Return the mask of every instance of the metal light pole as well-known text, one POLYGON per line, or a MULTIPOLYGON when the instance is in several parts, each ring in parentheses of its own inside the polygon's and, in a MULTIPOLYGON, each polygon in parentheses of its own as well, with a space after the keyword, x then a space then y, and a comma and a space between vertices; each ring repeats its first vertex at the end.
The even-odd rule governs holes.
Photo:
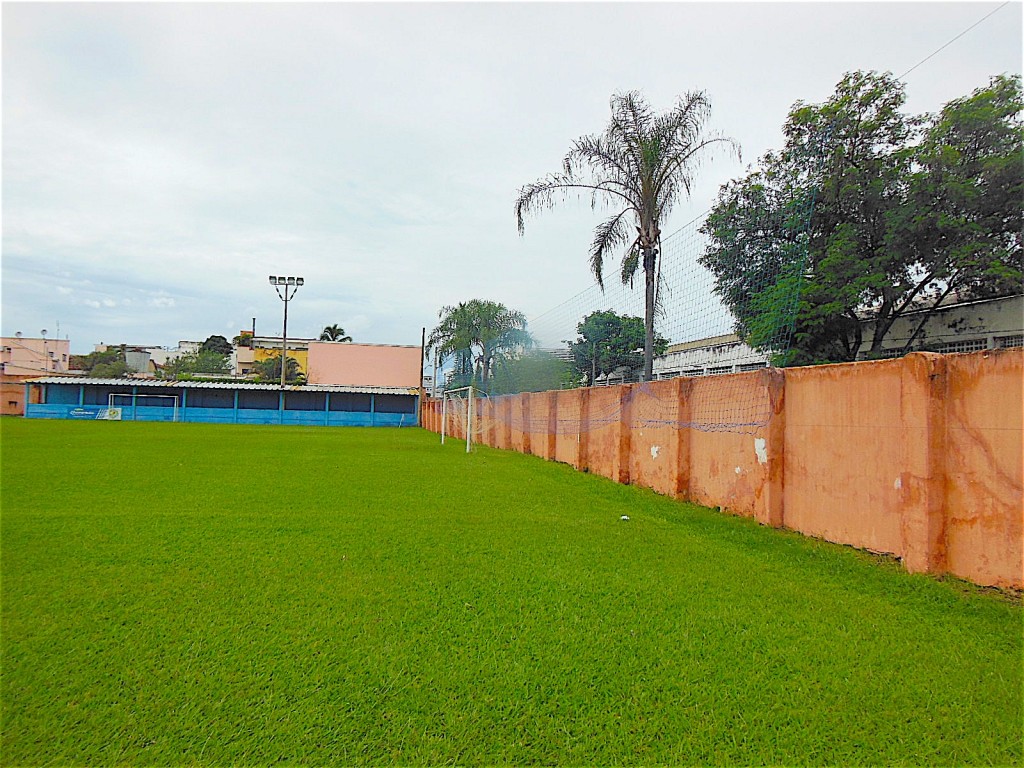
POLYGON ((287 356, 286 352, 287 334, 288 301, 296 294, 298 288, 304 284, 304 278, 290 276, 286 277, 270 275, 269 280, 270 284, 274 286, 279 297, 284 303, 284 317, 282 337, 281 376, 280 387, 285 388, 287 367, 286 364, 287 356))

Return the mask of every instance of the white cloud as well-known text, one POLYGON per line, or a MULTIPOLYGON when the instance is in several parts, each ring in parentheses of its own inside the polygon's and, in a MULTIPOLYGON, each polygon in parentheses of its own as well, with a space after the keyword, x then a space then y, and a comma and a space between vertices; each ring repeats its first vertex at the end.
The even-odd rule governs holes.
MULTIPOLYGON (((171 344, 182 338, 206 338, 228 317, 257 318, 258 332, 279 333, 283 307, 265 279, 268 274, 302 274, 308 281, 289 308, 289 332, 311 336, 333 322, 367 342, 419 343, 419 327, 435 323, 438 307, 476 296, 502 301, 535 317, 589 286, 586 253, 597 216, 585 205, 567 205, 530 221, 523 239, 516 232, 511 205, 518 187, 556 169, 574 138, 604 128, 611 92, 639 87, 659 109, 685 90, 707 88, 714 106, 713 125, 740 140, 748 163, 781 141, 781 126, 793 101, 825 99, 844 72, 856 68, 905 72, 997 6, 989 4, 777 3, 536 4, 532 3, 130 4, 9 4, 4 7, 3 277, 5 329, 61 320, 76 350, 87 350, 99 339, 171 344), (90 313, 116 297, 165 311, 90 313), (58 276, 57 290, 33 290, 58 276), (642 53, 622 40, 644 39, 642 53)), ((998 71, 1020 71, 1021 5, 1011 3, 908 76, 908 110, 920 112, 967 93, 998 71)), ((743 164, 724 160, 705 167, 689 204, 678 206, 669 232, 708 207, 719 184, 742 171, 743 164)))

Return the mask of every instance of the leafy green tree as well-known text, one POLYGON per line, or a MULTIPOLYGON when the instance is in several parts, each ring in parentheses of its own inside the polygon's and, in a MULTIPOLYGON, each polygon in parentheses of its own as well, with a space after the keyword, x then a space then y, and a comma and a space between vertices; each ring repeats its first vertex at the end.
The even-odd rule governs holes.
POLYGON ((253 339, 253 335, 251 331, 242 331, 241 333, 232 339, 232 343, 237 347, 250 348, 252 347, 253 339))
POLYGON ((184 376, 209 375, 225 375, 231 373, 231 366, 228 356, 213 350, 201 348, 198 352, 185 354, 165 364, 163 368, 163 377, 168 378, 176 378, 184 376))
POLYGON ((492 378, 490 394, 512 394, 522 392, 538 392, 573 388, 579 386, 580 378, 568 362, 557 358, 543 350, 534 349, 525 352, 519 356, 502 360, 497 366, 492 378))
POLYGON ((704 92, 687 93, 665 114, 656 114, 638 92, 614 95, 610 101, 612 119, 602 135, 587 135, 576 140, 563 162, 563 170, 520 188, 514 209, 520 234, 524 232, 525 214, 552 207, 555 201, 575 194, 589 195, 592 205, 602 204, 618 211, 596 228, 590 251, 590 263, 593 274, 603 289, 604 260, 616 249, 624 249, 620 272, 622 283, 631 283, 642 268, 645 284, 644 378, 651 380, 655 350, 654 318, 657 305, 658 260, 663 224, 677 202, 689 194, 696 170, 718 144, 731 149, 739 156, 739 146, 734 140, 706 131, 705 125, 710 115, 710 102, 704 92))
POLYGON ((785 125, 786 144, 782 151, 763 156, 760 169, 724 186, 703 228, 711 241, 701 261, 716 275, 716 291, 735 316, 737 333, 754 347, 772 351, 780 327, 795 322, 793 348, 775 362, 802 364, 854 360, 865 343, 870 354, 880 354, 886 334, 899 317, 954 292, 981 295, 1021 290, 1021 95, 1019 78, 995 78, 990 86, 947 105, 938 117, 904 115, 904 86, 889 74, 856 72, 845 76, 827 102, 817 105, 795 104, 785 125), (874 319, 872 337, 864 339, 864 317, 874 319))
MULTIPOLYGON (((915 167, 908 184, 907 204, 898 208, 893 218, 892 244, 919 265, 920 283, 928 281, 921 293, 940 300, 955 291, 961 298, 982 298, 1019 293, 1024 289, 1021 266, 1024 225, 1024 129, 1021 118, 1024 107, 1020 77, 997 76, 969 96, 950 101, 937 116, 929 118, 922 141, 913 151, 915 167)), ((908 350, 917 339, 927 320, 927 312, 904 348, 908 350)))
POLYGON ((95 351, 86 355, 72 355, 70 361, 70 367, 75 370, 84 370, 88 378, 120 378, 128 375, 130 371, 126 363, 125 348, 122 344, 118 347, 111 347, 104 351, 95 351))
MULTIPOLYGON (((578 338, 569 344, 575 370, 585 381, 587 386, 592 386, 598 377, 610 374, 622 367, 637 369, 644 365, 643 351, 646 331, 644 320, 638 317, 618 314, 611 310, 593 312, 585 317, 577 326, 578 338)), ((656 356, 665 353, 668 341, 656 333, 653 351, 656 356)))
POLYGON ((206 339, 201 347, 201 351, 211 351, 224 356, 230 355, 233 350, 232 344, 222 335, 212 335, 206 339))
POLYGON ((533 345, 526 328, 526 318, 521 312, 509 309, 500 303, 485 300, 473 299, 454 306, 445 306, 439 312, 440 323, 432 331, 427 341, 426 354, 436 351, 443 362, 454 358, 464 375, 467 368, 471 369, 473 379, 486 391, 496 362, 506 359, 533 345))
MULTIPOLYGON (((279 383, 281 378, 281 354, 277 355, 255 363, 253 370, 258 381, 269 383, 279 383)), ((302 383, 305 378, 301 371, 297 360, 289 356, 287 360, 287 365, 285 379, 287 383, 302 383)))
POLYGON ((109 363, 100 363, 94 366, 86 375, 91 378, 122 378, 132 373, 125 362, 118 361, 109 363))
POLYGON ((352 337, 347 335, 342 327, 336 324, 324 327, 319 339, 320 341, 343 342, 352 342, 352 337))

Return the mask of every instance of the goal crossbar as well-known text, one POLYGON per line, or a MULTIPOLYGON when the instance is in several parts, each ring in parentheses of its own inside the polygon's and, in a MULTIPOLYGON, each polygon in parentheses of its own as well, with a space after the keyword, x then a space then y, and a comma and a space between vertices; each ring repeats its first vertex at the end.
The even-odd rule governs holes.
POLYGON ((108 396, 108 410, 112 410, 120 407, 123 411, 125 407, 131 408, 133 417, 135 409, 140 398, 170 400, 172 411, 172 421, 176 423, 179 419, 179 410, 180 398, 176 395, 150 394, 140 392, 138 393, 110 393, 108 396), (126 405, 125 400, 129 401, 126 405))

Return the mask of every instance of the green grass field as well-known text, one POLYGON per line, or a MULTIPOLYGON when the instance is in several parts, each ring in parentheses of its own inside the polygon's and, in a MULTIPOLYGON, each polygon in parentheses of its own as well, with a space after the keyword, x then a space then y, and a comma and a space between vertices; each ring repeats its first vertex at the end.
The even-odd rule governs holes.
POLYGON ((2 765, 525 764, 1020 764, 1022 757, 1022 612, 1018 601, 957 582, 905 574, 895 563, 667 499, 530 457, 480 447, 472 454, 425 431, 2 420, 2 443, 2 746, 2 765))

